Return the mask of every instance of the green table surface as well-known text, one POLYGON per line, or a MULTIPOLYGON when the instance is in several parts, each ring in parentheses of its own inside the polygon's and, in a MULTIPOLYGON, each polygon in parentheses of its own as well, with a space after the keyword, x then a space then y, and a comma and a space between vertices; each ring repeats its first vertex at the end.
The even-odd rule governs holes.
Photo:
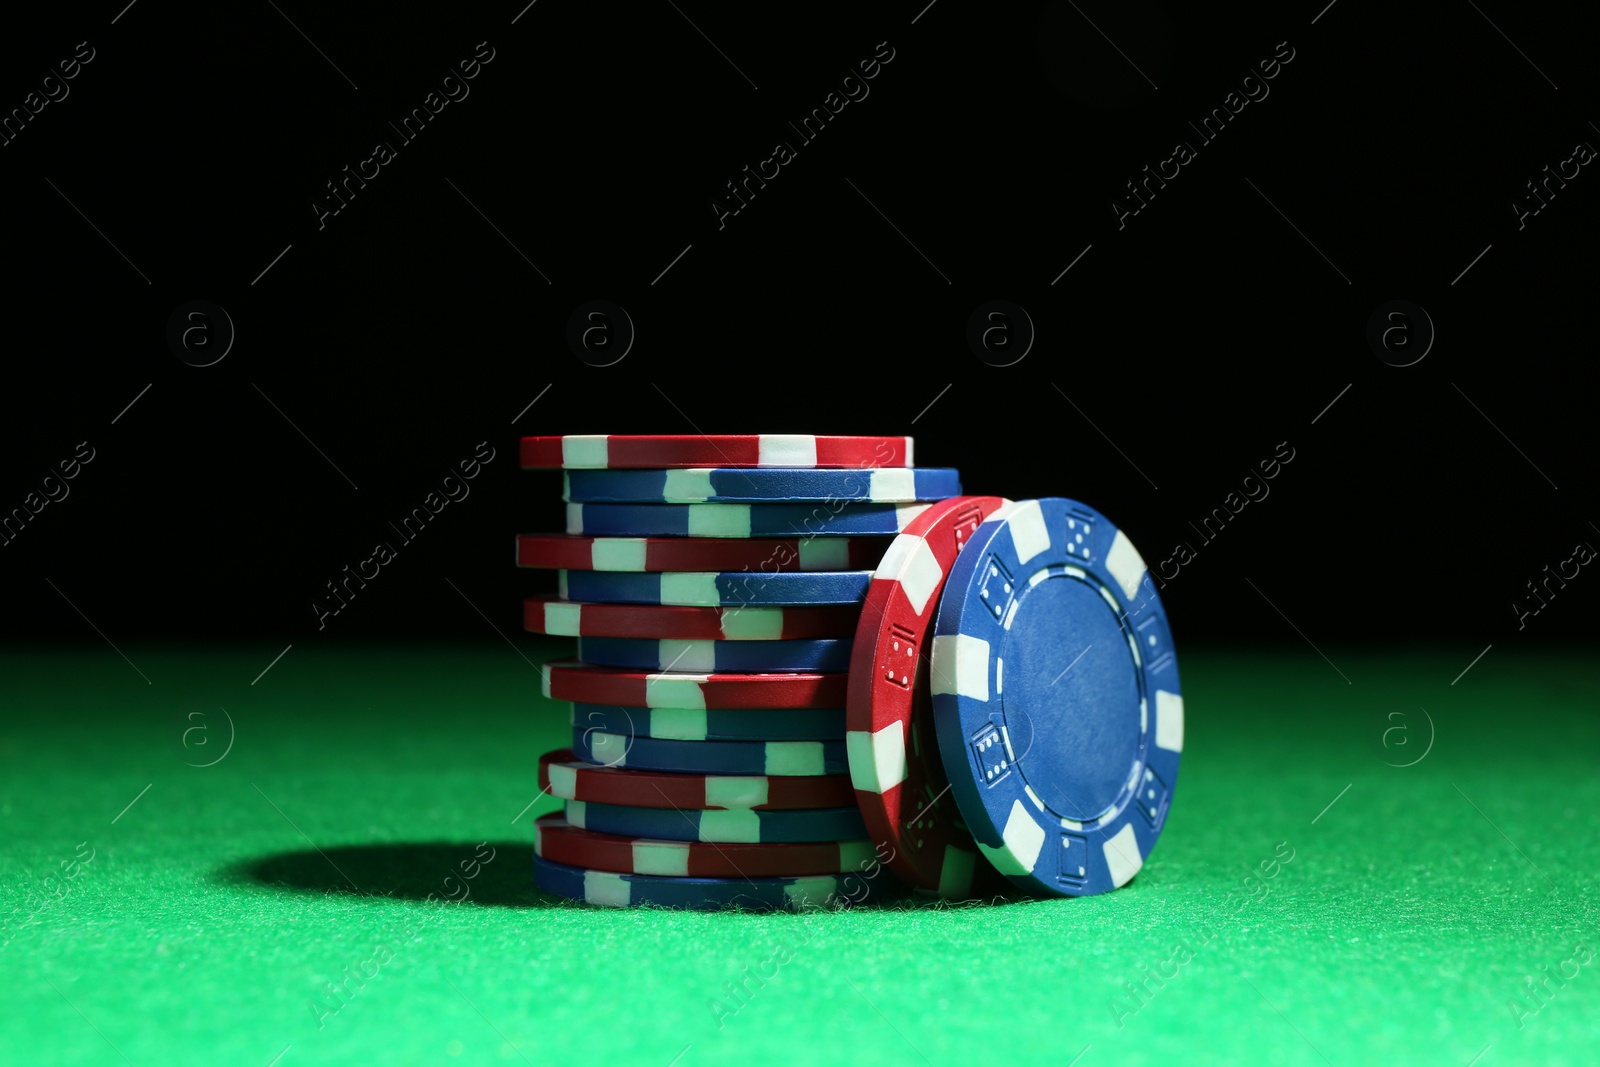
POLYGON ((1102 897, 946 908, 901 905, 795 915, 611 911, 553 901, 531 887, 532 817, 557 805, 537 792, 536 756, 563 743, 567 709, 540 698, 535 663, 565 648, 518 639, 516 647, 293 648, 252 684, 277 648, 134 646, 0 652, 0 1063, 173 1065, 548 1063, 733 1064, 1415 1064, 1600 1063, 1600 942, 1593 877, 1600 859, 1600 667, 1591 651, 1534 655, 1495 648, 1453 685, 1471 652, 1338 650, 1315 654, 1189 650, 1183 659, 1188 741, 1174 808, 1159 847, 1130 886, 1102 897))

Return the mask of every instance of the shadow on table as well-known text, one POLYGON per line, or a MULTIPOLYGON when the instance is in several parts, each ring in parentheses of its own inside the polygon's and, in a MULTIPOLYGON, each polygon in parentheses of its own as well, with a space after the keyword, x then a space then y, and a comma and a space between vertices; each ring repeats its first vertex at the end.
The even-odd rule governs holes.
POLYGON ((495 907, 529 907, 558 900, 537 890, 533 884, 532 849, 530 842, 504 841, 481 843, 394 843, 343 846, 277 853, 233 864, 217 873, 221 881, 234 885, 254 885, 306 894, 362 896, 421 901, 453 902, 495 907))
MULTIPOLYGON (((225 885, 262 887, 301 894, 462 903, 488 907, 523 908, 569 904, 564 898, 545 893, 534 886, 531 843, 503 841, 482 843, 400 843, 357 845, 277 853, 227 866, 216 875, 225 885)), ((878 900, 848 907, 857 911, 947 910, 1008 904, 1041 903, 1012 897, 953 903, 911 896, 896 888, 878 900)), ((758 911, 730 912, 726 914, 761 915, 758 911)))

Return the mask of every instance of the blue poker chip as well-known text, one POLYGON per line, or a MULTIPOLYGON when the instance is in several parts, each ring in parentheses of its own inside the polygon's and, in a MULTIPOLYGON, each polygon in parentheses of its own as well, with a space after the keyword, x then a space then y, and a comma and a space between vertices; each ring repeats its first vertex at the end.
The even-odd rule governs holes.
POLYGON ((632 740, 644 738, 699 741, 842 741, 846 735, 845 709, 742 709, 738 710, 658 709, 575 703, 572 707, 572 725, 624 736, 632 740))
POLYGON ((697 504, 593 504, 571 503, 567 504, 567 534, 646 537, 673 536, 737 538, 898 534, 910 521, 927 508, 928 504, 896 504, 861 502, 817 503, 697 504))
POLYGON ((1032 893, 1075 896, 1104 892, 1129 882, 1150 855, 1168 815, 1183 743, 1183 704, 1169 623, 1144 562, 1127 537, 1093 509, 1071 500, 1048 498, 1004 507, 976 529, 950 572, 935 624, 930 675, 936 736, 957 805, 981 849, 999 871, 1032 893))
POLYGON ((688 572, 640 573, 560 570, 558 580, 561 599, 592 603, 621 603, 700 606, 770 606, 856 604, 863 600, 874 576, 871 570, 791 572, 688 572))
POLYGON ((585 663, 634 669, 705 674, 727 672, 848 672, 853 642, 848 638, 763 641, 710 640, 663 640, 593 637, 578 637, 578 658, 585 663))
POLYGON ((780 810, 742 808, 710 809, 649 808, 569 800, 564 803, 567 822, 580 829, 634 838, 725 843, 781 843, 859 841, 868 836, 857 807, 780 810))
POLYGON ((775 741, 765 742, 669 740, 614 734, 580 724, 574 725, 572 750, 579 759, 595 765, 702 774, 793 776, 838 775, 848 773, 848 760, 844 741, 775 741))
POLYGON ((902 894, 903 888, 884 867, 873 865, 870 872, 790 878, 718 878, 623 874, 580 868, 558 863, 535 856, 535 884, 546 893, 593 905, 614 907, 653 906, 676 909, 705 910, 738 909, 756 911, 793 910, 816 907, 843 907, 902 894))
POLYGON ((570 470, 565 473, 563 499, 570 502, 609 503, 656 503, 841 501, 845 500, 892 503, 939 500, 962 494, 959 472, 950 468, 900 468, 864 469, 768 468, 700 468, 665 470, 570 470))

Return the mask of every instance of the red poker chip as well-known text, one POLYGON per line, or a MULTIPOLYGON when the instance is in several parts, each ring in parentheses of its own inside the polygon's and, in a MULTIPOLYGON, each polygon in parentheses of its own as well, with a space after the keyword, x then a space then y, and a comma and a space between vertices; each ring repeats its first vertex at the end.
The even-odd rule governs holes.
POLYGON ((524 629, 554 636, 571 636, 698 640, 773 640, 852 637, 855 633, 861 609, 855 604, 839 605, 770 607, 719 607, 585 603, 562 600, 554 596, 536 596, 524 600, 524 629))
POLYGON ((872 840, 895 872, 912 885, 956 900, 1011 892, 1010 885, 979 852, 950 791, 935 736, 928 673, 930 640, 946 576, 965 542, 987 516, 1010 501, 997 497, 963 496, 936 503, 916 518, 887 550, 869 587, 852 651, 847 700, 847 751, 856 800, 872 840))
POLYGON ((619 836, 578 829, 557 813, 536 819, 536 854, 552 861, 586 869, 661 876, 735 878, 812 876, 867 871, 876 862, 871 845, 867 841, 802 843, 715 843, 659 840, 619 836))
POLYGON ((775 572, 872 570, 883 554, 890 538, 825 538, 775 539, 596 537, 552 534, 517 536, 517 563, 519 567, 622 572, 775 572))
POLYGON ((655 771, 593 765, 578 759, 570 749, 551 751, 540 757, 538 774, 540 790, 560 799, 639 807, 697 810, 724 809, 785 810, 848 807, 855 802, 849 778, 843 774, 810 776, 714 775, 655 771))
POLYGON ((596 666, 570 660, 546 662, 541 668, 543 693, 548 698, 578 702, 656 708, 733 709, 837 707, 845 700, 848 676, 844 673, 704 674, 657 673, 596 666))
POLYGON ((523 469, 652 469, 764 467, 796 467, 877 468, 914 466, 912 437, 777 435, 569 435, 524 437, 520 443, 520 464, 523 469))

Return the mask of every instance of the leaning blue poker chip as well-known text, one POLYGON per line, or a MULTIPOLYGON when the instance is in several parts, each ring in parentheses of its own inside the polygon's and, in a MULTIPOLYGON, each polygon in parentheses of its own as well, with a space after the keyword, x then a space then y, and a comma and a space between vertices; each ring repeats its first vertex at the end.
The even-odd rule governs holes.
POLYGON ((571 800, 565 802, 566 819, 573 827, 632 838, 730 843, 765 843, 859 841, 868 836, 858 808, 854 807, 783 810, 751 809, 686 809, 637 807, 571 800))
POLYGON ((1003 875, 1034 894, 1077 896, 1099 893, 1124 885, 1140 870, 1162 831, 1175 787, 1184 734, 1183 702, 1168 619, 1141 557, 1127 537, 1093 509, 1069 499, 1045 498, 1004 507, 977 528, 949 574, 935 626, 930 669, 934 721, 941 757, 959 808, 983 853, 1003 875))
POLYGON ((564 473, 564 501, 584 503, 692 503, 715 502, 738 503, 847 500, 892 503, 939 500, 962 494, 959 472, 953 469, 899 467, 867 469, 764 468, 700 468, 665 470, 570 470, 564 473))
POLYGON ((535 855, 535 884, 546 893, 593 905, 614 907, 653 906, 675 909, 706 910, 738 909, 756 911, 795 910, 811 907, 841 907, 903 893, 902 887, 888 871, 876 866, 871 874, 862 872, 834 875, 784 878, 717 878, 624 874, 580 868, 554 862, 535 855))
POLYGON ((567 504, 567 534, 644 537, 680 536, 734 538, 897 534, 928 505, 860 502, 820 502, 816 503, 698 504, 591 504, 571 503, 567 504))
POLYGON ((586 663, 663 672, 675 671, 701 674, 725 672, 849 671, 853 641, 845 638, 777 641, 663 640, 594 637, 578 637, 578 658, 586 663))
POLYGON ((642 738, 702 741, 842 741, 846 735, 846 713, 844 708, 792 709, 659 709, 576 703, 572 705, 571 725, 625 736, 630 741, 642 738))
POLYGON ((759 571, 638 573, 561 570, 557 576, 561 599, 593 603, 620 603, 698 606, 789 606, 861 603, 873 578, 872 570, 792 572, 763 572, 759 571))
POLYGON ((665 740, 607 733, 578 723, 573 727, 573 753, 581 760, 599 766, 622 767, 701 774, 792 776, 834 775, 847 773, 849 764, 844 741, 780 741, 762 742, 665 740))

